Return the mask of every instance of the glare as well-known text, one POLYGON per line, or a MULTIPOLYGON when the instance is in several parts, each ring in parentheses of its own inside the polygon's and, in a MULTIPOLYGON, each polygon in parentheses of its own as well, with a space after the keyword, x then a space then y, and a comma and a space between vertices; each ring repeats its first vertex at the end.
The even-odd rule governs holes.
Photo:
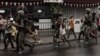
POLYGON ((0 10, 0 13, 5 13, 5 10, 0 10))
POLYGON ((42 13, 42 10, 38 10, 38 13, 42 13))
POLYGON ((10 20, 13 21, 13 18, 11 16, 10 20))

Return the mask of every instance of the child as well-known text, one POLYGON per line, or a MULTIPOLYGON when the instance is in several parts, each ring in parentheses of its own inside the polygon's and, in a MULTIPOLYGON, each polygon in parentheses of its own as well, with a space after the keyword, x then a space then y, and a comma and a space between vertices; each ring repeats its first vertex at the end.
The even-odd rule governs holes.
POLYGON ((40 43, 41 42, 39 38, 38 37, 38 30, 37 29, 32 27, 32 34, 30 35, 35 41, 40 43))
POLYGON ((80 40, 82 34, 84 37, 84 22, 82 18, 81 20, 80 31, 78 40, 80 40))
POLYGON ((66 38, 66 28, 64 24, 61 24, 60 27, 60 37, 63 41, 64 42, 68 42, 69 46, 71 44, 69 42, 66 38))

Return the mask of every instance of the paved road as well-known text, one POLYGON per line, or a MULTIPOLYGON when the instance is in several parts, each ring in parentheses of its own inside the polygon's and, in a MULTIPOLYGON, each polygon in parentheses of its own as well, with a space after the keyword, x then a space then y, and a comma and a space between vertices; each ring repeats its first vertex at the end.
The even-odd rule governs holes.
MULTIPOLYGON (((9 47, 9 49, 5 51, 4 49, 3 51, 3 43, 0 44, 0 56, 100 56, 100 38, 98 38, 98 43, 96 44, 94 40, 90 41, 90 43, 86 44, 88 43, 84 43, 83 39, 80 43, 77 41, 71 41, 71 46, 69 47, 67 43, 63 44, 63 42, 58 49, 56 48, 54 48, 53 44, 40 45, 34 46, 36 47, 32 50, 34 51, 29 51, 29 49, 30 48, 26 47, 27 52, 23 53, 24 54, 19 55, 15 52, 13 52, 9 47)), ((51 39, 52 41, 52 37, 41 37, 42 41, 45 41, 45 43, 51 41, 52 43, 51 39)), ((71 40, 73 38, 71 34, 71 40)))

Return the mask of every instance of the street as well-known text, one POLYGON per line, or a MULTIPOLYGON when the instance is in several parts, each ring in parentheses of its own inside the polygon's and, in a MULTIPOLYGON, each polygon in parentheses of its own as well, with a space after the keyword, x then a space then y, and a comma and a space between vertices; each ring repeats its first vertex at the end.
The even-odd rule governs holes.
MULTIPOLYGON (((100 54, 100 38, 98 38, 98 43, 94 43, 96 42, 93 40, 90 41, 90 43, 84 43, 84 42, 82 39, 80 43, 77 41, 70 41, 71 45, 72 46, 68 46, 68 45, 66 42, 65 44, 61 43, 59 48, 55 48, 52 43, 53 42, 49 43, 42 44, 40 45, 36 45, 34 49, 31 51, 30 52, 28 47, 26 47, 26 52, 22 54, 19 55, 10 48, 7 50, 3 50, 3 43, 0 44, 1 48, 0 46, 0 56, 99 56, 100 54)), ((48 41, 49 40, 50 42, 50 39, 53 39, 49 37, 41 37, 42 41, 46 40, 47 43, 48 41)), ((73 37, 71 34, 71 39, 73 37)))
POLYGON ((100 0, 0 0, 0 56, 100 56, 100 0), (80 38, 80 35, 84 35, 82 36, 80 38), (72 34, 73 32, 73 36, 72 34))

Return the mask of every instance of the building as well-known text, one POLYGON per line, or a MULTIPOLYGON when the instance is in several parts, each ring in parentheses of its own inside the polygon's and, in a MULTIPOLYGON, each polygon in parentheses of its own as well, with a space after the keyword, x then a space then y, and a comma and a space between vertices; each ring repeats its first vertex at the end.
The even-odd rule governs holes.
MULTIPOLYGON (((43 12, 35 16, 37 17, 35 18, 50 18, 51 17, 50 14, 50 10, 49 12, 50 8, 50 4, 53 4, 51 3, 45 3, 44 0, 0 0, 0 9, 4 9, 9 10, 10 8, 14 16, 16 9, 16 7, 19 5, 23 4, 27 6, 28 8, 28 13, 32 14, 33 11, 35 14, 37 14, 35 13, 41 10, 43 10, 40 12, 43 12)), ((98 0, 63 0, 63 3, 56 3, 56 5, 60 7, 63 11, 62 14, 63 12, 64 17, 68 18, 71 16, 69 15, 73 15, 76 19, 77 17, 77 19, 84 16, 85 12, 85 8, 87 8, 88 7, 93 9, 93 13, 94 11, 95 13, 96 7, 100 5, 100 1, 98 0)))
MULTIPOLYGON (((7 11, 6 14, 3 14, 6 16, 11 13, 15 18, 16 14, 16 9, 18 5, 24 4, 27 8, 28 11, 27 14, 29 17, 31 19, 37 22, 48 22, 46 21, 51 22, 50 18, 51 19, 52 18, 52 14, 51 9, 53 7, 58 10, 55 10, 60 13, 62 13, 64 18, 69 19, 69 18, 72 14, 76 20, 77 19, 84 18, 86 12, 85 11, 86 8, 91 8, 92 10, 92 12, 96 12, 97 5, 98 7, 100 4, 100 0, 62 0, 63 2, 61 3, 55 3, 51 2, 53 3, 48 3, 44 2, 44 0, 4 0, 0 0, 0 10, 6 10, 7 11), (57 9, 56 7, 57 5, 57 9), (47 20, 44 20, 45 19, 47 20)), ((60 0, 45 0, 46 1, 57 1, 55 2, 60 1, 62 1, 60 0)), ((42 25, 38 24, 36 25, 40 25, 40 26, 42 25)))

